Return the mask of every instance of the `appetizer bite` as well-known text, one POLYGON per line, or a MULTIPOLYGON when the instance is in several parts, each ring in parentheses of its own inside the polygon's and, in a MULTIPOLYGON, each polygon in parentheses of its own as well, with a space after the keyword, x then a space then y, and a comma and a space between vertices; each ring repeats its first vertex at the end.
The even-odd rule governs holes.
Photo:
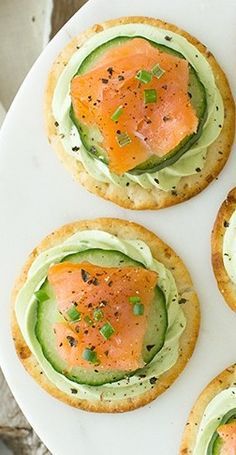
POLYGON ((200 192, 215 178, 223 167, 229 155, 234 135, 234 103, 226 77, 213 56, 206 47, 186 32, 175 26, 159 20, 142 17, 125 17, 96 25, 70 42, 55 61, 48 78, 45 100, 45 114, 47 131, 50 142, 62 161, 78 181, 90 191, 129 209, 158 209, 184 201, 200 192))
POLYGON ((226 302, 232 310, 236 311, 236 269, 235 265, 236 257, 236 250, 235 246, 236 242, 236 187, 229 192, 229 193, 226 199, 221 206, 217 215, 212 234, 212 265, 219 289, 226 302))
POLYGON ((185 429, 180 451, 180 455, 236 455, 236 364, 225 370, 218 376, 207 386, 198 399, 191 412, 187 423, 185 429))
POLYGON ((95 412, 119 412, 128 411, 146 404, 168 389, 184 368, 194 349, 199 329, 199 303, 188 272, 178 256, 154 234, 139 225, 117 219, 98 219, 91 221, 82 221, 67 225, 47 237, 32 253, 26 263, 13 291, 12 333, 18 355, 26 369, 42 387, 55 397, 73 406, 95 412))

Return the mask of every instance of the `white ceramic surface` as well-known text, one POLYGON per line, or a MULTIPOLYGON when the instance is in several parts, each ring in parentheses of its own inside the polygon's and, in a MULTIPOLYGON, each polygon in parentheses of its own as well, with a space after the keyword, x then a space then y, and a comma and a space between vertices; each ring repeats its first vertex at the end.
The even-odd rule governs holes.
POLYGON ((235 361, 236 317, 225 305, 215 283, 210 262, 210 233, 219 206, 227 193, 235 184, 236 158, 233 153, 220 177, 202 193, 193 199, 178 206, 157 212, 132 212, 119 208, 88 193, 78 185, 61 165, 48 144, 43 127, 42 104, 43 89, 47 73, 54 58, 71 37, 96 22, 124 15, 147 15, 161 18, 179 25, 206 43, 221 63, 229 78, 235 93, 236 87, 235 71, 236 57, 236 43, 234 29, 236 13, 234 0, 168 0, 92 0, 77 13, 48 46, 34 66, 21 88, 2 128, 0 140, 0 248, 1 256, 0 289, 0 362, 9 384, 20 406, 34 428, 54 455, 130 454, 141 455, 147 450, 158 455, 177 455, 183 428, 189 411, 198 394, 214 375, 235 361), (9 303, 12 284, 30 250, 47 234, 56 227, 71 221, 95 216, 114 216, 136 221, 151 229, 171 245, 183 258, 190 270, 201 301, 202 322, 199 340, 193 357, 181 376, 168 392, 143 409, 121 415, 97 415, 70 408, 50 397, 26 373, 15 355, 9 327, 9 303))

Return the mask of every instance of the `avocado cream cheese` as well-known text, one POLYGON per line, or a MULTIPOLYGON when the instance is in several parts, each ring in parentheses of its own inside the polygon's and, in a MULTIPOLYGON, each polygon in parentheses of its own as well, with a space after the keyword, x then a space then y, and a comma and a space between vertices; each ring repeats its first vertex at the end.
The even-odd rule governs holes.
POLYGON ((229 221, 229 225, 226 229, 223 241, 223 259, 224 265, 228 275, 232 282, 236 284, 236 212, 235 210, 229 221))
POLYGON ((147 391, 153 387, 151 378, 157 378, 172 367, 177 361, 179 356, 179 339, 186 326, 186 319, 183 311, 178 302, 178 292, 173 275, 165 266, 152 257, 150 249, 144 242, 137 240, 123 240, 103 231, 97 230, 89 230, 76 233, 60 244, 41 253, 34 261, 29 270, 26 282, 19 292, 16 302, 16 317, 25 341, 36 358, 47 377, 57 388, 70 395, 72 390, 77 389, 77 394, 73 396, 79 399, 94 399, 115 400, 132 397, 147 391), (136 261, 142 263, 145 267, 158 273, 158 285, 162 290, 165 296, 168 316, 168 326, 164 345, 149 364, 142 368, 143 378, 137 375, 109 384, 97 386, 80 385, 68 379, 54 369, 44 356, 42 349, 35 333, 35 327, 37 319, 37 303, 34 294, 40 287, 46 278, 50 265, 60 262, 68 255, 95 248, 119 251, 136 261))
POLYGON ((54 94, 52 106, 53 115, 58 124, 62 142, 66 151, 80 161, 91 176, 101 182, 112 183, 119 187, 133 182, 145 189, 151 189, 158 188, 164 191, 174 189, 182 177, 193 175, 203 168, 207 154, 207 149, 216 139, 220 133, 224 120, 224 108, 221 95, 216 85, 212 69, 205 57, 191 44, 182 36, 168 30, 168 45, 166 40, 167 30, 149 25, 134 23, 116 26, 103 31, 87 40, 85 44, 74 53, 58 80, 54 94), (154 173, 146 172, 140 175, 134 175, 128 172, 120 177, 110 171, 107 164, 89 155, 82 143, 77 129, 70 118, 70 108, 71 104, 70 91, 70 82, 79 67, 86 57, 99 46, 114 38, 124 36, 132 37, 139 36, 169 47, 181 53, 188 61, 196 71, 200 80, 205 87, 207 100, 207 118, 200 137, 196 143, 174 164, 154 173))

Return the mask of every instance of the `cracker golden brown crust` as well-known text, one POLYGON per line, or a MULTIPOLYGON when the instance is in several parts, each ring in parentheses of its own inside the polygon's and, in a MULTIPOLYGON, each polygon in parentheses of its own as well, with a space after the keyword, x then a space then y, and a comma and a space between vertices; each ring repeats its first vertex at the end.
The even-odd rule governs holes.
POLYGON ((222 204, 217 215, 214 226, 212 234, 212 263, 215 276, 217 281, 218 287, 226 302, 232 310, 236 311, 236 286, 231 280, 226 271, 223 260, 223 241, 226 230, 228 227, 229 221, 231 216, 236 209, 236 187, 229 192, 226 199, 222 204))
POLYGON ((184 432, 181 444, 180 451, 180 455, 192 455, 195 444, 198 431, 199 427, 201 421, 205 410, 207 406, 210 402, 217 394, 231 386, 236 380, 236 363, 225 370, 215 378, 211 382, 203 391, 198 398, 193 408, 190 413, 184 432))
POLYGON ((38 247, 33 250, 26 263, 14 287, 12 298, 13 302, 12 321, 12 333, 17 353, 25 368, 41 386, 53 396, 61 400, 70 405, 94 412, 122 412, 131 410, 144 405, 151 401, 167 389, 168 389, 184 368, 191 356, 198 336, 200 317, 199 304, 197 296, 193 288, 191 278, 185 266, 176 253, 153 233, 141 226, 137 224, 117 219, 104 218, 88 221, 81 221, 66 225, 54 232, 44 239, 38 247), (172 273, 175 278, 180 297, 185 302, 182 306, 184 312, 187 320, 187 325, 185 330, 180 339, 180 353, 178 361, 171 369, 161 376, 151 390, 136 397, 112 402, 106 401, 79 400, 62 392, 58 389, 50 382, 42 371, 37 361, 28 348, 23 338, 16 319, 14 308, 17 295, 27 279, 27 273, 32 263, 39 254, 46 249, 59 244, 74 233, 86 229, 94 229, 103 230, 124 239, 140 239, 147 243, 151 250, 154 257, 165 265, 172 273))
POLYGON ((160 20, 146 17, 124 17, 117 19, 111 20, 93 27, 76 37, 68 44, 57 58, 53 65, 48 78, 45 95, 45 121, 47 133, 50 142, 57 153, 61 161, 65 166, 73 175, 76 181, 78 181, 91 192, 96 194, 121 206, 126 208, 139 210, 144 209, 158 209, 174 205, 189 199, 203 190, 217 176, 224 166, 228 158, 234 138, 235 124, 235 107, 230 88, 224 72, 218 64, 214 57, 205 46, 189 34, 176 26, 160 20), (131 183, 128 187, 118 187, 111 183, 103 183, 96 180, 85 170, 83 164, 70 155, 65 151, 55 124, 55 120, 52 111, 52 100, 57 81, 65 66, 77 48, 83 46, 87 39, 99 32, 114 26, 128 23, 140 23, 147 24, 170 30, 183 36, 201 52, 206 58, 211 66, 215 76, 216 83, 221 93, 223 99, 225 110, 225 116, 224 125, 220 134, 216 140, 208 149, 207 157, 204 168, 197 174, 182 178, 174 191, 165 192, 158 189, 144 189, 135 183, 131 183))

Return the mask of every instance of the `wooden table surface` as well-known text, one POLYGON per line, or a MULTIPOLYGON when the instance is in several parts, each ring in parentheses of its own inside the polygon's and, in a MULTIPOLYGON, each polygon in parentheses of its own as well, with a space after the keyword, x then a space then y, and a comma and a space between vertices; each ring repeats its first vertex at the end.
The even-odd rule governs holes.
POLYGON ((54 0, 53 3, 53 9, 52 18, 51 25, 52 23, 51 33, 50 37, 52 38, 61 28, 77 10, 87 2, 87 0, 54 0))

